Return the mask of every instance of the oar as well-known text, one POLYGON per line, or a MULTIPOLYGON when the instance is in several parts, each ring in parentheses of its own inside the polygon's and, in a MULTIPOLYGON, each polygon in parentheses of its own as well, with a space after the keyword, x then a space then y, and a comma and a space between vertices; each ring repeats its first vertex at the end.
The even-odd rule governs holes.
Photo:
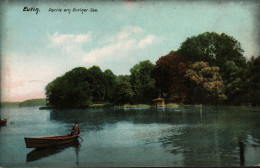
POLYGON ((83 140, 76 132, 72 131, 75 133, 76 133, 76 134, 82 141, 80 142, 83 142, 83 140))
POLYGON ((83 140, 77 133, 77 135, 82 141, 80 142, 83 142, 83 140))

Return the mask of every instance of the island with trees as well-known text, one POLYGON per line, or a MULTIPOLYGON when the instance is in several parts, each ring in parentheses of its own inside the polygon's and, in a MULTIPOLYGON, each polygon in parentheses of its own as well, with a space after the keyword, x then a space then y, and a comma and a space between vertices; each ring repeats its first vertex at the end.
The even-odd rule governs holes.
POLYGON ((151 104, 153 99, 160 97, 164 98, 167 103, 188 104, 213 104, 236 105, 249 105, 258 106, 260 103, 260 57, 252 57, 248 60, 243 54, 243 50, 239 42, 234 38, 224 33, 220 34, 213 32, 207 32, 187 38, 181 45, 177 51, 171 51, 166 55, 159 58, 154 64, 148 60, 141 61, 130 69, 130 75, 121 75, 117 76, 109 69, 103 71, 97 66, 93 66, 89 68, 81 67, 77 67, 52 81, 45 87, 47 106, 53 108, 75 108, 90 107, 95 105, 100 106, 120 105, 129 104, 151 104))

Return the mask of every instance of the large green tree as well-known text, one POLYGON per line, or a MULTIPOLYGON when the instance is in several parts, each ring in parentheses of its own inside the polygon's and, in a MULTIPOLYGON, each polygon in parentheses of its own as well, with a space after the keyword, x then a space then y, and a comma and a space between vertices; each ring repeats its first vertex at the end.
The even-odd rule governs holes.
POLYGON ((117 80, 116 82, 117 76, 109 69, 108 69, 104 71, 105 85, 105 95, 104 100, 107 101, 112 102, 115 97, 115 95, 117 84, 117 80))
POLYGON ((152 77, 151 79, 151 73, 154 69, 155 67, 156 66, 149 61, 150 60, 144 60, 146 61, 141 61, 140 63, 135 65, 134 67, 130 69, 131 74, 130 77, 130 82, 132 86, 134 93, 134 98, 135 102, 142 103, 151 103, 151 100, 156 97, 155 81, 152 77))
POLYGON ((226 61, 224 66, 223 67, 222 72, 222 76, 224 80, 225 88, 225 93, 228 97, 227 103, 230 104, 238 105, 243 104, 248 100, 246 100, 247 88, 247 79, 246 72, 247 72, 246 68, 237 66, 237 64, 233 61, 226 61))
POLYGON ((130 83, 125 81, 122 81, 117 84, 116 92, 115 96, 116 95, 115 99, 117 104, 119 104, 132 103, 134 92, 133 93, 132 87, 130 83))
POLYGON ((224 33, 220 34, 213 32, 205 32, 207 33, 200 34, 197 36, 193 36, 189 38, 186 39, 181 45, 177 52, 182 55, 185 59, 190 60, 193 62, 203 61, 208 62, 210 66, 216 66, 220 67, 220 73, 222 74, 223 71, 227 61, 232 61, 239 67, 246 67, 246 60, 244 56, 243 55, 243 49, 242 49, 240 44, 235 38, 224 33))
POLYGON ((96 66, 93 66, 88 69, 87 78, 88 81, 90 85, 90 88, 92 92, 92 101, 95 103, 100 103, 104 101, 106 93, 106 80, 104 75, 100 67, 96 66))
POLYGON ((247 79, 248 94, 247 98, 248 102, 255 106, 259 106, 260 104, 260 56, 259 56, 256 58, 252 57, 248 62, 248 81, 247 79))
POLYGON ((66 73, 62 76, 57 78, 51 82, 46 86, 46 94, 47 100, 49 105, 62 108, 63 107, 84 107, 92 103, 102 103, 106 101, 112 102, 116 96, 115 94, 117 85, 116 77, 111 70, 107 70, 103 72, 101 70, 98 66, 93 66, 88 69, 81 67, 76 68, 66 73))
POLYGON ((116 78, 117 82, 127 81, 125 82, 130 82, 130 75, 121 75, 117 76, 117 80, 116 78))
POLYGON ((92 98, 91 95, 92 95, 90 87, 90 85, 87 80, 86 76, 87 72, 87 69, 82 67, 78 67, 66 73, 62 76, 57 78, 48 84, 45 89, 48 105, 58 107, 80 107, 85 106, 89 104, 92 98))

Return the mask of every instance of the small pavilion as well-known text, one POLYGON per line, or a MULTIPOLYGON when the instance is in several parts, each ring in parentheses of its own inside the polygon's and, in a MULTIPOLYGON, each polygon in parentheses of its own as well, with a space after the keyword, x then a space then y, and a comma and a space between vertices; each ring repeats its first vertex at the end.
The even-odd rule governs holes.
POLYGON ((151 101, 155 102, 155 105, 156 107, 161 106, 165 106, 165 99, 163 98, 158 98, 151 101))

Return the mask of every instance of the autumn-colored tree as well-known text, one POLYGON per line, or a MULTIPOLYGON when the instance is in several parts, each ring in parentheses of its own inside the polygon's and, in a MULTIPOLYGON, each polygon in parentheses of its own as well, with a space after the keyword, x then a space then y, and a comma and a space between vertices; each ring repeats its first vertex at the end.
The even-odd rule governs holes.
POLYGON ((164 56, 163 56, 158 60, 157 60, 155 69, 152 73, 152 77, 155 78, 159 96, 163 97, 163 96, 167 95, 167 97, 166 97, 168 101, 183 102, 186 96, 185 95, 185 81, 184 77, 187 66, 189 63, 178 54, 175 53, 177 52, 171 51, 170 53, 164 56))
POLYGON ((227 98, 224 94, 224 85, 222 79, 222 78, 219 73, 219 67, 212 67, 206 62, 201 61, 203 62, 197 62, 191 65, 189 69, 186 70, 186 72, 185 77, 189 79, 191 83, 190 88, 192 92, 191 92, 189 96, 191 101, 191 103, 217 103, 221 102, 227 98))

